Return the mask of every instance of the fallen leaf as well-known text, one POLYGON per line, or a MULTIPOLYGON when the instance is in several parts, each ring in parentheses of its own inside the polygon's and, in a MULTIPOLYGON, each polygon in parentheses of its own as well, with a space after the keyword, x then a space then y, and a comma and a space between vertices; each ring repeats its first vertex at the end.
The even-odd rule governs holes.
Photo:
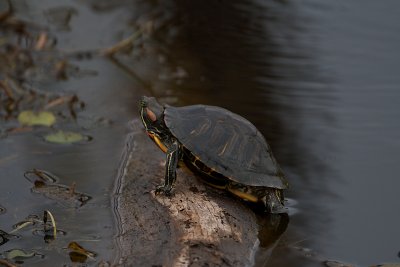
POLYGON ((52 112, 46 111, 35 112, 31 110, 26 110, 21 112, 18 116, 18 121, 23 125, 31 126, 40 125, 45 126, 49 126, 53 125, 56 121, 56 118, 52 112))
POLYGON ((13 250, 6 251, 5 254, 7 259, 9 260, 25 258, 30 258, 34 256, 35 256, 35 252, 25 252, 24 250, 18 249, 11 249, 13 250))
POLYGON ((68 246, 69 249, 72 250, 70 253, 71 260, 78 262, 83 262, 87 259, 86 258, 94 259, 95 258, 97 254, 84 248, 76 242, 70 242, 68 246), (72 255, 73 257, 75 259, 72 259, 72 255))
POLYGON ((79 133, 73 132, 67 132, 59 130, 58 132, 46 135, 44 138, 47 141, 53 143, 63 144, 79 142, 85 139, 85 136, 79 133))
POLYGON ((57 176, 49 172, 42 170, 34 169, 24 173, 25 178, 33 184, 32 192, 41 194, 48 198, 55 200, 69 207, 80 207, 86 204, 92 197, 84 193, 78 192, 76 189, 76 184, 74 183, 70 186, 68 186, 56 183, 60 180, 57 176))
POLYGON ((47 171, 38 169, 32 169, 34 170, 27 171, 24 173, 24 177, 29 181, 32 183, 34 183, 39 180, 46 184, 49 183, 56 183, 59 179, 57 176, 47 171))

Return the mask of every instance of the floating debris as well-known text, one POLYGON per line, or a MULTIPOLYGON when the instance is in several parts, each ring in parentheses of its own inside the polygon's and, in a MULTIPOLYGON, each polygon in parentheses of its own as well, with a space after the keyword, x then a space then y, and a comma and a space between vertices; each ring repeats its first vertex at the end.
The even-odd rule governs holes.
POLYGON ((9 233, 14 233, 20 230, 29 226, 31 226, 35 224, 35 222, 33 221, 23 221, 21 222, 20 222, 14 225, 13 227, 14 229, 9 233))
POLYGON ((2 235, 7 239, 19 237, 11 234, 20 231, 24 229, 27 230, 27 229, 31 230, 33 235, 43 237, 44 241, 48 243, 56 238, 57 235, 65 236, 66 232, 57 228, 54 217, 50 211, 45 210, 43 214, 43 219, 40 218, 40 216, 34 214, 29 216, 23 220, 13 225, 13 230, 8 234, 4 231, 3 235, 0 229, 0 235, 2 235), (50 217, 50 222, 48 222, 48 217, 50 217))
MULTIPOLYGON (((33 235, 36 236, 40 237, 44 237, 45 241, 48 243, 49 238, 50 239, 53 240, 53 235, 48 235, 48 231, 43 229, 34 229, 32 232, 33 235)), ((67 235, 67 232, 63 230, 57 229, 57 236, 63 236, 67 235)))
POLYGON ((56 223, 54 217, 50 211, 46 210, 44 212, 43 219, 44 227, 44 231, 47 232, 47 218, 50 217, 52 227, 53 231, 53 237, 55 240, 57 232, 56 223))
POLYGON ((51 173, 44 170, 34 169, 33 170, 25 172, 24 175, 26 179, 32 183, 34 183, 38 180, 42 181, 45 183, 55 183, 59 181, 59 178, 55 175, 51 173))
POLYGON ((37 254, 33 251, 30 251, 28 252, 21 249, 13 249, 11 250, 6 251, 2 254, 4 255, 6 259, 10 260, 19 261, 34 257, 37 254))
POLYGON ((68 249, 73 250, 69 253, 71 261, 74 262, 84 263, 88 259, 94 260, 97 255, 96 253, 88 250, 84 248, 76 242, 72 242, 68 244, 68 249))
POLYGON ((0 230, 0 246, 6 243, 10 240, 12 239, 19 238, 19 236, 11 234, 12 233, 8 233, 2 230, 0 230))
POLYGON ((56 122, 56 118, 52 112, 48 111, 43 111, 37 112, 30 110, 26 110, 21 112, 18 116, 18 120, 22 125, 31 126, 51 126, 56 122))
POLYGON ((30 215, 23 220, 13 225, 13 230, 9 233, 12 234, 30 226, 34 226, 38 224, 42 224, 43 222, 38 215, 32 214, 34 215, 30 215))
POLYGON ((24 176, 34 185, 31 190, 32 192, 36 193, 41 194, 48 198, 56 201, 65 206, 70 207, 74 207, 78 208, 86 204, 92 197, 84 193, 79 192, 75 190, 76 186, 74 182, 71 186, 68 186, 56 183, 54 182, 61 180, 56 176, 46 171, 34 169, 30 171, 25 172, 24 176))
POLYGON ((56 132, 51 134, 49 134, 44 136, 44 139, 48 142, 60 144, 68 144, 75 143, 83 141, 88 141, 92 139, 89 137, 76 132, 64 131, 60 130, 56 132))

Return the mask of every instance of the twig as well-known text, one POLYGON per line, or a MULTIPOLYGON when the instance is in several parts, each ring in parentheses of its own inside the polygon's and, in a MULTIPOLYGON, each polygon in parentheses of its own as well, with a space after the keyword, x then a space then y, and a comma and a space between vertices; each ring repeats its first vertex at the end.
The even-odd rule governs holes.
POLYGON ((15 265, 6 260, 0 259, 0 265, 3 265, 7 267, 17 267, 17 265, 15 265))
POLYGON ((41 32, 37 41, 34 49, 38 51, 44 49, 48 40, 48 34, 45 32, 41 32))
POLYGON ((47 110, 59 105, 61 105, 72 100, 73 96, 61 96, 49 102, 44 108, 44 110, 47 110))
POLYGON ((127 38, 123 40, 111 47, 104 49, 100 51, 100 55, 112 57, 115 54, 121 51, 131 47, 134 41, 139 38, 142 34, 142 31, 139 30, 127 38))
POLYGON ((9 134, 13 134, 24 133, 29 132, 33 130, 33 127, 25 126, 21 127, 18 127, 7 129, 7 133, 9 134))

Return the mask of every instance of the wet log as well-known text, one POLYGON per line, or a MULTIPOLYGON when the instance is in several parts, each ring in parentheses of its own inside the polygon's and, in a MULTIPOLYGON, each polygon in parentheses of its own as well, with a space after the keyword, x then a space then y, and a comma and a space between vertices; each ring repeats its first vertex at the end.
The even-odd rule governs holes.
POLYGON ((129 137, 127 143, 127 149, 116 185, 116 196, 114 205, 119 231, 117 242, 119 253, 114 263, 118 266, 250 266, 254 264, 255 253, 260 243, 258 236, 259 230, 256 216, 252 210, 240 201, 222 191, 214 189, 202 183, 200 179, 185 167, 179 167, 177 174, 177 179, 172 196, 155 195, 154 190, 157 185, 161 184, 164 178, 164 172, 165 156, 146 135, 143 129, 138 127, 136 122, 136 129, 129 137))

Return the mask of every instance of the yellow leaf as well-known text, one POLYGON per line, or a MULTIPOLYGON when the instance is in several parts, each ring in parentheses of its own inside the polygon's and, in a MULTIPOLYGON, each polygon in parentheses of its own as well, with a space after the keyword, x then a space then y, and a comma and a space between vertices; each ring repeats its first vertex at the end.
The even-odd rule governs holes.
POLYGON ((25 110, 27 111, 22 111, 18 116, 18 121, 23 125, 34 126, 36 125, 49 126, 53 125, 56 121, 56 118, 52 112, 47 111, 35 112, 31 110, 25 110))
POLYGON ((84 248, 76 242, 74 241, 72 242, 70 242, 68 246, 69 249, 75 252, 86 256, 93 259, 94 258, 96 257, 96 253, 95 253, 84 248))
POLYGON ((64 144, 69 143, 73 143, 81 141, 85 138, 84 137, 82 134, 73 132, 65 132, 60 130, 60 131, 57 132, 52 134, 49 134, 44 137, 46 141, 54 143, 64 144))

